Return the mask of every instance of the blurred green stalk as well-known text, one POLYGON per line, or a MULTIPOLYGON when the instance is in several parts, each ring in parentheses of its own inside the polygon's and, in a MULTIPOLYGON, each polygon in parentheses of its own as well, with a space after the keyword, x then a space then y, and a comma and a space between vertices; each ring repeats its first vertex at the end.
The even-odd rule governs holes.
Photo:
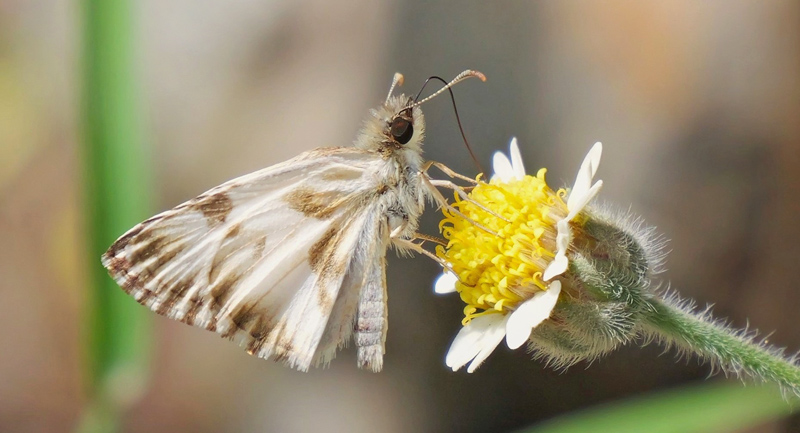
POLYGON ((151 333, 147 311, 124 293, 107 274, 100 263, 100 256, 115 239, 149 214, 149 183, 148 156, 143 138, 133 32, 133 2, 129 0, 83 0, 83 56, 82 61, 83 83, 83 154, 90 283, 87 314, 88 326, 87 376, 90 401, 80 431, 112 431, 117 429, 117 417, 120 411, 137 399, 145 388, 151 333))
POLYGON ((581 433, 585 432, 602 433, 712 433, 732 432, 755 427, 768 421, 789 415, 792 411, 792 405, 783 398, 779 389, 772 385, 743 387, 741 383, 714 383, 684 387, 613 403, 562 416, 534 427, 520 431, 519 433, 581 433))

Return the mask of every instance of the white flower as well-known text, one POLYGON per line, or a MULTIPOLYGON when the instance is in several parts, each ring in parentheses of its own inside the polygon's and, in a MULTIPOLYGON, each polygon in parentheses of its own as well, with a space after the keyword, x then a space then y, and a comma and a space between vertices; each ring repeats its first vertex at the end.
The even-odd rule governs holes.
MULTIPOLYGON (((556 247, 555 256, 545 269, 542 278, 547 283, 546 290, 540 290, 520 303, 510 313, 502 308, 472 318, 460 331, 455 338, 446 357, 446 364, 455 371, 469 363, 467 371, 471 373, 489 356, 504 338, 509 348, 517 349, 529 339, 532 329, 548 318, 556 304, 561 290, 561 281, 552 279, 566 272, 569 262, 566 254, 572 238, 569 222, 580 213, 599 191, 602 186, 602 181, 592 182, 601 157, 602 145, 598 142, 591 149, 585 158, 577 175, 576 180, 567 200, 567 215, 556 223, 556 247)), ((525 179, 525 172, 517 142, 515 138, 510 143, 510 159, 500 152, 494 154, 492 183, 504 184, 525 179)), ((451 293, 456 291, 457 276, 448 270, 435 280, 435 293, 451 293)))

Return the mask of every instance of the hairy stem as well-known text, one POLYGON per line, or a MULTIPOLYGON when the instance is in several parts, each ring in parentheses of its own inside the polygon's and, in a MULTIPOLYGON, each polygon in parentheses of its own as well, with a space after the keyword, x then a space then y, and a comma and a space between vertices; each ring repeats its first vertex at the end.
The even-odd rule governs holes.
POLYGON ((643 310, 640 325, 642 333, 647 337, 672 345, 687 353, 693 353, 710 361, 727 373, 733 373, 740 376, 744 374, 765 381, 773 381, 779 384, 784 391, 800 396, 800 369, 793 358, 785 358, 782 349, 771 347, 762 342, 755 341, 753 336, 744 331, 733 329, 710 318, 708 314, 695 312, 678 302, 649 299, 648 304, 643 310))

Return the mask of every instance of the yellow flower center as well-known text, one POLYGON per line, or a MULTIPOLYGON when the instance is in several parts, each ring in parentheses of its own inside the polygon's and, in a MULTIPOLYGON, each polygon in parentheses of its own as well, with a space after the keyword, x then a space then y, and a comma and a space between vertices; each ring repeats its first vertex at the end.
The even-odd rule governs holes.
POLYGON ((563 189, 553 191, 545 182, 546 169, 542 168, 535 176, 526 175, 524 179, 505 182, 495 179, 488 183, 479 183, 469 193, 470 200, 461 200, 456 193, 454 206, 470 220, 445 210, 439 229, 448 243, 446 247, 439 246, 436 251, 437 255, 448 263, 458 278, 456 288, 465 304, 463 324, 480 315, 497 312, 506 313, 541 290, 547 290, 547 285, 542 279, 542 273, 555 255, 556 223, 568 214, 564 198, 567 192, 563 189))

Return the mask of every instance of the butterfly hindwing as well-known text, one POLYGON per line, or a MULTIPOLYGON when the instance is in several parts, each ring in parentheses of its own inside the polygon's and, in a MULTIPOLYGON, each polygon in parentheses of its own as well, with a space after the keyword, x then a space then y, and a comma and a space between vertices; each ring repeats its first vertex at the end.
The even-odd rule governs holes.
POLYGON ((259 357, 279 360, 304 371, 315 363, 326 363, 334 356, 336 349, 346 343, 363 308, 359 301, 365 283, 385 285, 383 262, 388 241, 388 233, 380 202, 370 198, 379 189, 373 173, 380 169, 381 156, 350 148, 314 150, 284 163, 230 181, 136 226, 114 243, 103 257, 103 263, 120 286, 138 301, 159 314, 216 332, 235 341, 259 357))

